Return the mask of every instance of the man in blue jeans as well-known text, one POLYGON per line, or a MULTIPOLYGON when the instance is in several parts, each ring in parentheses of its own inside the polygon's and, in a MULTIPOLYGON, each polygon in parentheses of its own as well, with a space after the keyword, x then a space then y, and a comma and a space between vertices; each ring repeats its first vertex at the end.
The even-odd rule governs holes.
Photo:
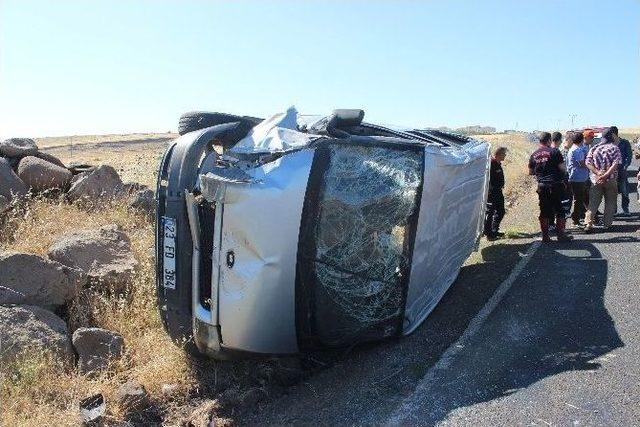
POLYGON ((569 178, 569 182, 573 196, 573 211, 571 216, 574 226, 581 226, 580 222, 584 220, 586 211, 588 206, 589 178, 589 170, 586 166, 585 162, 589 149, 583 142, 584 139, 583 134, 579 133, 574 136, 573 143, 567 155, 567 167, 569 178))
POLYGON ((628 181, 627 170, 631 163, 633 154, 630 142, 627 140, 618 136, 618 128, 612 125, 611 129, 615 140, 621 153, 622 159, 622 163, 619 168, 618 173, 618 192, 621 196, 621 204, 623 212, 622 216, 629 216, 629 205, 630 201, 629 196, 628 181))

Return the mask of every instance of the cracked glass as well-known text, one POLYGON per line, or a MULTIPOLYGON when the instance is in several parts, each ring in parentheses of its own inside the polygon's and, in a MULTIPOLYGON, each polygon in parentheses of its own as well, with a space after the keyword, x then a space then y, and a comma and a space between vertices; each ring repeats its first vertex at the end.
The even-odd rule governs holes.
POLYGON ((394 149, 376 146, 332 145, 329 149, 329 163, 323 177, 318 203, 318 216, 313 238, 315 242, 315 258, 313 262, 315 277, 315 292, 316 331, 323 342, 332 345, 383 338, 396 334, 401 326, 406 282, 403 278, 410 262, 407 243, 411 219, 417 209, 417 197, 422 181, 422 151, 394 149))

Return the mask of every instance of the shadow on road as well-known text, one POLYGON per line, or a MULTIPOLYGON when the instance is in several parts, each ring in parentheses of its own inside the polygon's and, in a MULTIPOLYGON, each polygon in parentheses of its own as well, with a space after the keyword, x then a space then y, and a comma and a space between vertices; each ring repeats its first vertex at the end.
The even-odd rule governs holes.
MULTIPOLYGON (((289 377, 278 372, 277 362, 251 361, 220 363, 202 362, 193 367, 199 371, 201 398, 213 398, 228 389, 236 396, 253 396, 247 403, 241 398, 234 399, 222 412, 232 422, 239 425, 378 424, 388 419, 405 397, 414 391, 418 383, 449 347, 459 339, 471 321, 485 305, 528 248, 528 244, 511 241, 487 246, 481 251, 482 261, 463 267, 457 280, 422 326, 410 337, 336 351, 311 354, 303 360, 304 370, 289 377)), ((433 426, 456 410, 507 396, 563 372, 599 369, 598 358, 624 345, 604 304, 604 292, 607 284, 608 266, 595 246, 589 240, 577 240, 569 245, 552 244, 541 248, 478 333, 455 358, 446 370, 439 371, 424 396, 425 402, 415 423, 433 426)), ((637 241, 632 237, 614 237, 611 242, 637 241)))
POLYGON ((313 353, 305 361, 307 372, 305 381, 287 389, 284 394, 268 398, 260 404, 250 407, 239 408, 233 415, 234 422, 247 425, 262 424, 292 424, 296 425, 317 424, 321 418, 321 424, 334 425, 358 424, 365 420, 384 420, 397 405, 400 399, 410 393, 429 368, 441 357, 442 353, 460 337, 470 322, 488 301, 528 248, 528 243, 500 242, 486 247, 481 251, 482 261, 463 267, 456 282, 445 295, 440 303, 419 329, 410 336, 385 342, 359 346, 334 352, 313 353))
POLYGON ((607 285, 608 265, 595 246, 588 241, 578 240, 570 245, 542 247, 534 257, 525 271, 465 350, 459 354, 446 371, 438 374, 429 388, 428 407, 419 409, 418 424, 432 425, 445 419, 454 410, 510 395, 546 378, 568 371, 595 370, 601 367, 598 358, 624 345, 604 304, 604 292, 607 285))

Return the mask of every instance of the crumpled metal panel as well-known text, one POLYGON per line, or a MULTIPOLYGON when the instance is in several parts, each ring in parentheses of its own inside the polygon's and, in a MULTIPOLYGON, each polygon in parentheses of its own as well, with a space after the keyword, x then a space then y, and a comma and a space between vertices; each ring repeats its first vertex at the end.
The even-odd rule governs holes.
POLYGON ((241 140, 228 151, 229 155, 240 154, 261 154, 279 152, 285 152, 302 148, 308 146, 311 142, 320 138, 319 136, 298 131, 300 117, 296 109, 292 106, 284 113, 277 114, 265 120, 253 128, 246 137, 241 140))
POLYGON ((416 200, 422 179, 422 152, 415 150, 401 150, 375 146, 331 145, 330 160, 323 179, 323 187, 319 199, 317 224, 313 238, 316 242, 314 267, 316 283, 314 292, 315 330, 322 342, 329 345, 338 345, 387 337, 397 333, 403 311, 405 291, 401 275, 408 263, 407 246, 409 219, 417 210, 416 200))
MULTIPOLYGON (((252 178, 251 182, 238 184, 218 180, 219 190, 213 185, 203 185, 203 194, 208 200, 225 201, 223 205, 217 205, 216 215, 222 214, 222 226, 220 248, 221 258, 219 268, 218 306, 223 346, 228 348, 261 353, 290 353, 298 351, 295 324, 295 282, 298 235, 304 197, 313 157, 313 150, 307 149, 292 153, 273 162, 245 172, 252 178)), ((209 174, 208 179, 214 180, 214 176, 209 174)), ((203 184, 207 182, 206 175, 203 184)))

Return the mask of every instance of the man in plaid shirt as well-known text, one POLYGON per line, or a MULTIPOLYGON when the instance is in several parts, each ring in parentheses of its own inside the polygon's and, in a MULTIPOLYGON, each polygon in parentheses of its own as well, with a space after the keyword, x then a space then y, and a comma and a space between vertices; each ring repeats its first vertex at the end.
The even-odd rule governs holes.
POLYGON ((622 156, 615 139, 614 130, 608 128, 603 133, 601 143, 591 149, 586 158, 586 165, 590 172, 590 178, 592 185, 590 189, 589 200, 589 206, 586 216, 586 223, 585 232, 589 233, 593 231, 593 225, 595 216, 603 197, 605 201, 604 216, 605 231, 611 227, 616 209, 618 184, 618 171, 619 167, 622 163, 622 156))

